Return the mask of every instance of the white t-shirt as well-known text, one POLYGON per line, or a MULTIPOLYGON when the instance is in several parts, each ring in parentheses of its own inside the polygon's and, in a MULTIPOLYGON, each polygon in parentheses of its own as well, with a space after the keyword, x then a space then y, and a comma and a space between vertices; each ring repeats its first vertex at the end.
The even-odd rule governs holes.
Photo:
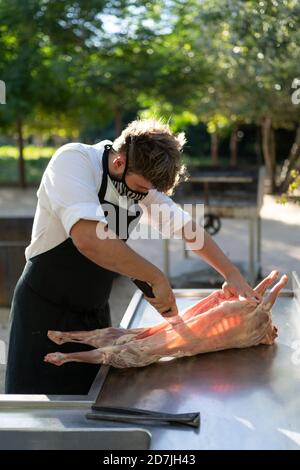
MULTIPOLYGON (((113 144, 108 139, 93 145, 89 145, 81 143, 70 143, 59 148, 52 157, 44 173, 37 193, 38 201, 34 220, 30 245, 26 248, 25 253, 26 260, 51 249, 60 244, 69 237, 72 226, 81 219, 100 221, 106 223, 106 219, 99 200, 98 195, 101 186, 103 173, 102 158, 105 144, 113 144)), ((143 220, 150 224, 162 234, 175 232, 191 219, 190 214, 184 211, 178 206, 166 195, 154 189, 149 191, 147 196, 139 203, 143 209, 143 220), (170 209, 170 214, 167 210, 161 215, 151 208, 158 205, 163 205, 170 209)), ((126 196, 120 196, 109 177, 108 176, 105 200, 116 204, 120 206, 129 202, 126 196)))

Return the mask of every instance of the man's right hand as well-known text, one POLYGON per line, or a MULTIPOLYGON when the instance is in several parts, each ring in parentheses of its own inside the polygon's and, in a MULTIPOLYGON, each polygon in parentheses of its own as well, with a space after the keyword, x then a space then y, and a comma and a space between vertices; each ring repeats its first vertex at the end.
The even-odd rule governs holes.
POLYGON ((148 302, 165 318, 172 317, 178 315, 178 311, 175 297, 169 282, 167 278, 161 273, 160 278, 154 280, 151 284, 154 296, 154 298, 145 297, 148 302))
POLYGON ((178 312, 174 295, 168 280, 162 272, 157 267, 130 248, 126 243, 115 236, 110 236, 110 230, 106 231, 105 224, 101 222, 80 219, 77 223, 74 224, 70 232, 71 237, 74 244, 80 253, 98 265, 112 271, 117 272, 123 275, 150 283, 155 298, 146 298, 164 318, 176 316, 178 312), (101 235, 106 234, 106 236, 101 235))

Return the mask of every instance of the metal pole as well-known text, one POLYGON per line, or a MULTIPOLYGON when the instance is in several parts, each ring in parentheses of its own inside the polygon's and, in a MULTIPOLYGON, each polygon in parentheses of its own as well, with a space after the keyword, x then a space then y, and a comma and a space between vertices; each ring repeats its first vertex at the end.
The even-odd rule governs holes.
POLYGON ((167 278, 168 276, 169 278, 169 239, 164 239, 163 242, 164 260, 163 271, 167 278))
POLYGON ((249 220, 249 278, 251 285, 254 286, 255 280, 255 261, 254 256, 255 258, 254 249, 254 228, 255 222, 253 217, 250 217, 249 220))

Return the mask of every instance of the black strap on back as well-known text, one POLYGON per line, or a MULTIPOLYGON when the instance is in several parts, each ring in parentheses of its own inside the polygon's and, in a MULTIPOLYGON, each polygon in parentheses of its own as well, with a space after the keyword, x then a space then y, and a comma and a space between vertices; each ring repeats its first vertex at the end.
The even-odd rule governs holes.
POLYGON ((104 201, 105 196, 107 187, 108 169, 108 161, 109 151, 112 147, 112 144, 106 144, 104 147, 104 151, 102 159, 103 171, 102 181, 98 195, 100 202, 104 201))

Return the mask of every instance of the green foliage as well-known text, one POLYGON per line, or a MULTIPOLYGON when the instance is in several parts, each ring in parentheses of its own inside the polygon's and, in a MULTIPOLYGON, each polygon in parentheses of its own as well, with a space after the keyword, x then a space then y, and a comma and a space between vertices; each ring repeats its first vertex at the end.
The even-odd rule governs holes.
MULTIPOLYGON (((30 184, 38 184, 40 181, 43 173, 51 157, 55 151, 55 148, 51 147, 38 147, 31 145, 24 147, 25 168, 27 181, 30 184)), ((0 146, 0 182, 11 183, 18 183, 18 174, 17 170, 18 162, 18 149, 13 146, 0 146)))
POLYGON ((300 118, 300 107, 291 102, 293 80, 299 75, 300 5, 298 0, 167 0, 138 0, 75 0, 46 1, 42 0, 0 0, 0 78, 7 83, 7 104, 0 107, 0 127, 3 132, 15 134, 16 121, 21 119, 25 138, 35 133, 45 139, 53 135, 76 138, 82 133, 87 135, 90 129, 101 129, 131 113, 138 113, 140 117, 161 116, 170 121, 173 130, 178 131, 205 122, 208 132, 227 136, 234 125, 253 124, 260 125, 267 116, 275 128, 294 129, 300 118))
POLYGON ((287 192, 282 194, 277 200, 277 202, 281 204, 285 204, 290 201, 296 203, 300 204, 300 173, 299 171, 294 169, 290 173, 290 175, 292 179, 287 190, 287 192))
MULTIPOLYGON (((29 145, 24 148, 24 156, 25 160, 35 160, 41 158, 51 158, 51 157, 55 151, 55 147, 38 147, 33 145, 29 145)), ((8 146, 0 146, 0 159, 9 158, 14 159, 18 159, 18 150, 16 147, 7 145, 8 146)))

